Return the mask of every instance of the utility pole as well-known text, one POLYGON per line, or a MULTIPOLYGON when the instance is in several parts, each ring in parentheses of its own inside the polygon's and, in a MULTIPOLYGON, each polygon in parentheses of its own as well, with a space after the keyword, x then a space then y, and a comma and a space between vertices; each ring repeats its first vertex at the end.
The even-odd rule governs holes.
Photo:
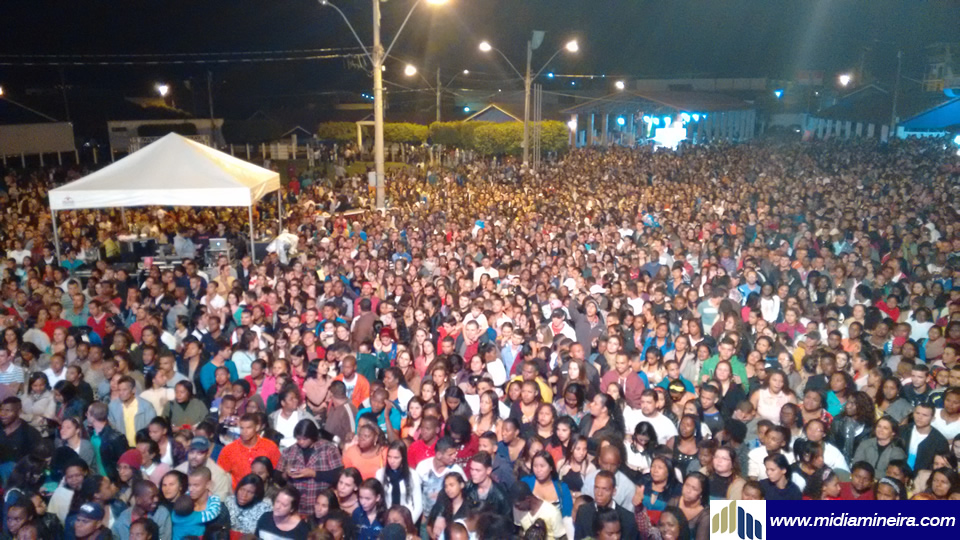
POLYGON ((441 71, 438 66, 436 77, 436 106, 437 110, 436 115, 436 121, 441 123, 441 71))
POLYGON ((63 67, 60 67, 59 71, 61 82, 60 86, 65 110, 65 115, 67 123, 71 122, 71 117, 68 100, 64 69, 63 67))
POLYGON ((384 51, 381 41, 380 22, 380 0, 373 0, 373 44, 372 57, 374 85, 374 144, 376 187, 376 209, 385 208, 385 165, 384 150, 383 85, 382 70, 384 51))
POLYGON ((898 64, 892 99, 892 106, 890 127, 891 131, 890 137, 896 137, 897 111, 898 98, 902 65, 902 50, 898 50, 897 55, 898 64))
POLYGON ((207 86, 208 96, 209 116, 211 124, 210 129, 211 136, 214 140, 210 141, 212 145, 216 145, 218 141, 216 139, 215 135, 216 131, 214 110, 214 106, 212 90, 212 71, 208 70, 207 73, 207 86))
POLYGON ((523 165, 528 165, 529 161, 529 124, 531 100, 531 85, 532 79, 531 74, 532 50, 532 41, 528 40, 527 47, 527 57, 526 70, 524 79, 525 95, 523 134, 523 165))

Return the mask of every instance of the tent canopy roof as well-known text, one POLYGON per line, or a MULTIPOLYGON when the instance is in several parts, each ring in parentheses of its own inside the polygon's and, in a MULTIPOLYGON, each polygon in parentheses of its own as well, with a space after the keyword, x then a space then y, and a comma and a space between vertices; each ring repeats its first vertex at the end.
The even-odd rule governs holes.
POLYGON ((50 191, 50 206, 52 210, 96 208, 154 206, 250 206, 267 194, 280 188, 279 174, 249 163, 172 132, 157 141, 107 167, 69 184, 50 191))

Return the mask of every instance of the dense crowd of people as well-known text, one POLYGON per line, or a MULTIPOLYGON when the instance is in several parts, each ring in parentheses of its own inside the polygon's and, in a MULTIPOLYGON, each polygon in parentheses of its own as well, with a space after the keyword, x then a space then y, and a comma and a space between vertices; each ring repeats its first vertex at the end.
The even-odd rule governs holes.
MULTIPOLYGON (((574 150, 533 174, 514 162, 471 161, 454 168, 394 171, 388 183, 389 210, 342 215, 334 210, 366 201, 366 179, 287 174, 284 246, 256 263, 245 250, 246 214, 217 209, 149 208, 126 211, 71 211, 58 215, 63 249, 56 258, 46 190, 81 173, 67 170, 8 172, 0 189, 0 240, 4 247, 0 357, 0 474, 3 487, 2 538, 137 539, 237 538, 290 539, 479 539, 522 538, 707 540, 710 500, 960 500, 960 230, 956 197, 960 163, 940 139, 897 141, 882 147, 837 142, 777 143, 685 147, 679 152, 620 148, 574 150), (117 239, 130 234, 173 245, 181 261, 140 270, 125 263, 117 239), (238 247, 235 259, 207 255, 211 238, 226 238, 238 247)), ((264 233, 275 237, 276 204, 257 207, 264 233)))

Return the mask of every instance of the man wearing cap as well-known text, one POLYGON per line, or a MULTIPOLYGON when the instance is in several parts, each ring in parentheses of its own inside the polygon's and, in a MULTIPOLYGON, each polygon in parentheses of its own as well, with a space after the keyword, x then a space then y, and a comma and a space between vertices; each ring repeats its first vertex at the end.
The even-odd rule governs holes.
POLYGON ((157 524, 160 536, 158 540, 172 540, 172 527, 170 511, 165 507, 159 504, 159 491, 157 486, 148 480, 139 480, 132 487, 132 505, 117 516, 111 529, 115 540, 130 540, 130 527, 133 522, 145 517, 157 524))
POLYGON ((188 448, 187 460, 174 469, 189 475, 202 466, 207 468, 211 473, 210 491, 224 501, 231 496, 231 477, 219 465, 210 458, 211 441, 204 437, 193 437, 188 448))
POLYGON ((576 332, 566 321, 566 313, 558 304, 551 313, 551 319, 548 329, 554 339, 562 335, 569 338, 573 341, 577 341, 577 336, 576 332))
MULTIPOLYGON (((594 344, 606 330, 606 323, 597 300, 589 296, 583 303, 584 313, 580 312, 580 305, 575 298, 571 298, 569 310, 574 326, 577 342, 582 346, 584 351, 591 351, 594 344)), ((602 294, 607 291, 598 285, 594 285, 591 289, 591 294, 602 294)))
POLYGON ((105 514, 104 510, 100 504, 95 502, 90 502, 81 505, 77 513, 73 526, 73 535, 76 540, 108 540, 112 539, 112 534, 102 523, 105 514))

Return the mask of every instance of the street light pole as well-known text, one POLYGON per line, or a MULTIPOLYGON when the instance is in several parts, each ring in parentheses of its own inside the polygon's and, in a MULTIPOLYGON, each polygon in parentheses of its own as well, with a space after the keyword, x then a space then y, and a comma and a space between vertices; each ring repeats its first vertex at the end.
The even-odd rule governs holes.
POLYGON ((441 94, 442 90, 441 83, 441 72, 438 66, 436 77, 436 105, 437 109, 436 116, 436 120, 438 123, 441 122, 441 94))
POLYGON ((374 87, 374 154, 376 182, 376 209, 382 209, 385 205, 385 177, 383 100, 383 88, 382 69, 384 53, 381 41, 380 22, 380 0, 373 0, 373 47, 372 56, 374 87))
MULTIPOLYGON (((381 41, 380 14, 380 0, 373 0, 373 37, 374 41, 372 50, 368 51, 366 47, 344 13, 335 5, 328 0, 318 0, 320 5, 329 7, 335 10, 345 22, 355 37, 361 48, 370 60, 373 67, 374 91, 374 153, 376 184, 376 205, 377 209, 384 208, 385 202, 385 174, 384 151, 383 122, 383 81, 382 74, 384 60, 389 54, 410 18, 422 0, 416 0, 385 52, 381 41)), ((427 0, 427 4, 436 5, 444 4, 448 0, 427 0)))
POLYGON ((525 93, 524 98, 524 113, 523 136, 523 165, 528 167, 529 159, 529 126, 530 106, 532 81, 531 76, 532 48, 532 41, 528 40, 527 47, 527 57, 526 70, 524 80, 525 93))
POLYGON ((529 124, 532 81, 538 77, 552 60, 564 50, 575 54, 580 48, 576 40, 571 40, 550 57, 537 73, 532 73, 532 60, 533 44, 532 40, 528 40, 527 47, 527 61, 525 74, 521 73, 506 56, 502 51, 494 47, 487 41, 480 42, 479 49, 483 52, 496 51, 518 75, 524 82, 524 111, 523 134, 523 163, 526 167, 529 163, 529 124))
POLYGON ((889 137, 896 137, 897 112, 898 98, 901 74, 902 62, 902 50, 898 50, 897 57, 898 63, 892 99, 891 124, 890 128, 891 130, 889 137))

